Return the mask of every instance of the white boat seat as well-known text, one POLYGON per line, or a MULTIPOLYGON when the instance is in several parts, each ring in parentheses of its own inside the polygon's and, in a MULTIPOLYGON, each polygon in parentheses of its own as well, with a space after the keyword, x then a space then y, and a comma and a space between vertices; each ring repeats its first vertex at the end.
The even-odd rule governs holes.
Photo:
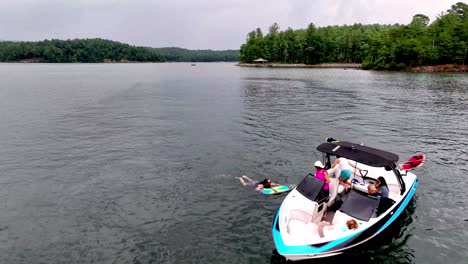
POLYGON ((289 216, 287 224, 287 231, 290 235, 294 237, 295 242, 304 242, 309 241, 315 237, 318 237, 318 225, 312 222, 312 215, 308 214, 308 213, 298 209, 294 209, 289 212, 288 216, 289 216))
POLYGON ((318 225, 314 223, 311 222, 305 223, 299 220, 291 220, 289 224, 288 225, 288 233, 292 238, 291 243, 299 245, 305 244, 309 244, 313 241, 315 241, 319 238, 318 229, 318 225))
POLYGON ((353 184, 352 187, 353 185, 353 189, 366 193, 368 193, 368 188, 369 184, 365 183, 364 185, 358 184, 353 184))
POLYGON ((314 223, 310 222, 306 223, 302 222, 303 221, 293 219, 289 221, 288 226, 288 233, 291 235, 296 236, 305 235, 309 236, 314 233, 317 233, 318 229, 318 225, 314 223))
POLYGON ((306 223, 311 222, 313 216, 304 211, 298 209, 294 209, 290 211, 288 215, 289 217, 289 221, 296 220, 306 223))

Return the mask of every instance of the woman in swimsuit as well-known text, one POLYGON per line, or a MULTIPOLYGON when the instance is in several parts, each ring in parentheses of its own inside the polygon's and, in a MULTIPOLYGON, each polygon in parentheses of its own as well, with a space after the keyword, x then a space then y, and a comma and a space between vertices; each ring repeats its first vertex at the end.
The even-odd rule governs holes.
POLYGON ((328 199, 329 195, 329 187, 330 179, 328 175, 327 171, 321 161, 316 161, 314 165, 315 169, 316 169, 315 176, 318 179, 324 182, 326 182, 325 183, 322 189, 324 193, 324 198, 328 199))

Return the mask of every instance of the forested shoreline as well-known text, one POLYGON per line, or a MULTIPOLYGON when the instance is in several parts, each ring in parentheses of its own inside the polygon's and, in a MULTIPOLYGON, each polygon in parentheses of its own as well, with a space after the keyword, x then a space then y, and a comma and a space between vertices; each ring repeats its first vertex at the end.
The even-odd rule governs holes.
POLYGON ((361 63, 364 69, 393 70, 399 70, 411 67, 445 64, 463 65, 468 63, 467 53, 468 47, 468 5, 460 2, 445 12, 440 13, 432 23, 426 15, 416 14, 408 25, 382 25, 378 24, 368 25, 359 24, 338 26, 317 27, 312 23, 305 29, 294 30, 289 28, 281 32, 277 22, 268 28, 268 33, 264 36, 260 28, 252 31, 247 35, 246 43, 241 45, 239 59, 241 63, 252 63, 255 59, 264 58, 270 63, 310 64, 331 63, 361 63))
POLYGON ((222 51, 204 50, 191 50, 179 48, 156 48, 132 46, 127 44, 109 40, 101 39, 83 39, 63 40, 54 39, 32 42, 0 41, 0 62, 35 62, 58 63, 79 63, 128 62, 202 62, 225 61, 237 61, 238 50, 226 50, 222 51))

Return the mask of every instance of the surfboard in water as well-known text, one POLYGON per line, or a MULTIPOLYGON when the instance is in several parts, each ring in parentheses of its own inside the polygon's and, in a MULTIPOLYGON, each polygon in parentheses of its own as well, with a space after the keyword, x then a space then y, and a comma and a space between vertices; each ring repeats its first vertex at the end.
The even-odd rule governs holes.
POLYGON ((265 188, 261 190, 261 193, 264 194, 268 195, 277 194, 289 191, 292 189, 290 187, 285 185, 280 185, 282 186, 275 186, 271 188, 265 188))

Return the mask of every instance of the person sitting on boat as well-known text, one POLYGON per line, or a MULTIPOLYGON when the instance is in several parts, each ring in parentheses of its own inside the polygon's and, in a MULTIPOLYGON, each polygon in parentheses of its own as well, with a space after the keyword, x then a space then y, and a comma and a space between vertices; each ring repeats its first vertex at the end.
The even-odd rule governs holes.
POLYGON ((274 183, 270 180, 272 179, 267 178, 263 180, 258 182, 253 180, 250 178, 244 175, 239 178, 239 179, 242 185, 256 190, 256 191, 260 191, 265 188, 270 188, 273 186, 280 186, 280 184, 274 183))
POLYGON ((326 182, 325 183, 322 189, 324 197, 324 198, 328 199, 329 195, 329 187, 330 179, 328 175, 327 171, 321 161, 316 161, 314 164, 315 170, 316 168, 315 177, 318 179, 324 182, 326 182))
POLYGON ((383 196, 379 190, 376 186, 377 185, 371 184, 369 185, 368 186, 368 193, 372 196, 377 197, 379 198, 383 196))
POLYGON ((339 179, 340 184, 344 185, 345 187, 345 191, 347 191, 351 187, 351 183, 349 181, 350 177, 351 179, 352 171, 351 167, 360 171, 362 170, 353 165, 354 164, 347 159, 338 155, 336 155, 336 159, 332 165, 332 169, 338 169, 340 170, 339 179))
POLYGON ((380 192, 382 196, 388 198, 389 196, 389 189, 387 185, 386 180, 381 176, 377 179, 376 186, 380 192))
POLYGON ((356 230, 359 226, 356 220, 354 219, 349 219, 346 223, 345 225, 340 224, 334 225, 326 221, 323 221, 318 224, 318 232, 320 237, 324 237, 326 235, 328 236, 333 234, 337 234, 351 230, 356 230))

